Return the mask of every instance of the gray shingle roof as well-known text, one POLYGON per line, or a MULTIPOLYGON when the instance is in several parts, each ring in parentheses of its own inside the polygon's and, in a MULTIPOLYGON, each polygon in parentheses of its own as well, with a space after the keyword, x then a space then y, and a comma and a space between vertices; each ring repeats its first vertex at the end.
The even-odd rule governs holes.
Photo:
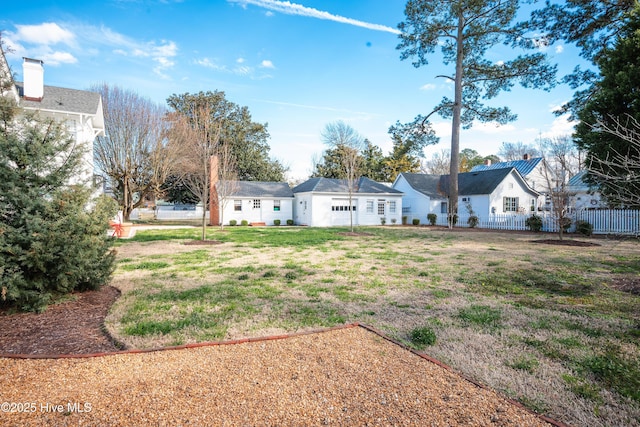
MULTIPOLYGON (((515 168, 500 168, 500 169, 481 171, 462 173, 458 174, 458 192, 460 196, 480 195, 491 194, 496 188, 515 168)), ((446 198, 449 190, 449 175, 434 175, 403 173, 402 175, 407 181, 412 188, 426 195, 431 198, 446 198)))
POLYGON ((96 114, 100 103, 100 94, 88 91, 49 86, 45 85, 43 98, 40 102, 36 101, 31 101, 23 99, 24 91, 24 84, 21 82, 14 83, 20 95, 20 105, 25 108, 77 113, 86 114, 96 114))
POLYGON ((494 164, 488 165, 479 165, 472 168, 471 172, 473 172, 509 168, 514 168, 524 177, 531 173, 540 162, 543 159, 540 157, 524 160, 524 159, 513 161, 499 162, 494 164))
POLYGON ((285 198, 294 198, 293 193, 287 182, 272 182, 250 181, 236 181, 235 184, 237 185, 236 190, 232 196, 243 197, 252 197, 257 198, 262 197, 285 198))
MULTIPOLYGON (((343 179, 336 179, 317 177, 306 181, 293 188, 293 193, 312 192, 344 193, 348 193, 348 188, 347 181, 343 179)), ((377 182, 365 177, 361 177, 358 183, 356 193, 365 194, 402 194, 402 192, 385 185, 377 182)))

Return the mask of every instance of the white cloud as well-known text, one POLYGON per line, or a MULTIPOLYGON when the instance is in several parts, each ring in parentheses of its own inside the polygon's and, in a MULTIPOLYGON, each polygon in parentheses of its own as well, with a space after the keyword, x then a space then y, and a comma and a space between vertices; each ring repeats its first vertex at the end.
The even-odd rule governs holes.
POLYGON ((55 23, 43 23, 38 25, 16 25, 17 31, 15 34, 15 40, 26 43, 42 45, 54 45, 60 43, 70 45, 74 44, 75 38, 74 33, 61 27, 55 23))
POLYGON ((54 66, 62 64, 62 63, 69 64, 77 63, 79 61, 73 55, 67 52, 61 52, 55 51, 57 52, 46 53, 48 54, 40 55, 39 59, 43 60, 45 64, 54 66))
POLYGON ((431 84, 430 83, 426 84, 421 87, 420 86, 420 90, 428 91, 435 90, 437 86, 435 84, 431 84))
POLYGON ((239 3, 244 9, 249 4, 268 9, 273 11, 291 15, 297 15, 332 21, 365 28, 372 30, 388 32, 395 34, 400 34, 399 30, 383 25, 370 23, 336 15, 323 11, 287 1, 269 0, 226 0, 231 3, 239 3))
POLYGON ((275 67, 272 62, 273 61, 267 60, 263 60, 260 65, 262 68, 266 68, 275 69, 275 67))
POLYGON ((564 51, 564 47, 563 45, 559 45, 555 47, 555 53, 558 54, 562 53, 564 51))
POLYGON ((239 64, 241 64, 245 62, 245 59, 241 57, 240 57, 235 61, 239 64))
POLYGON ((554 119, 548 131, 542 132, 541 137, 546 138, 551 138, 560 136, 569 135, 573 134, 576 123, 575 121, 568 121, 569 114, 565 114, 554 119))

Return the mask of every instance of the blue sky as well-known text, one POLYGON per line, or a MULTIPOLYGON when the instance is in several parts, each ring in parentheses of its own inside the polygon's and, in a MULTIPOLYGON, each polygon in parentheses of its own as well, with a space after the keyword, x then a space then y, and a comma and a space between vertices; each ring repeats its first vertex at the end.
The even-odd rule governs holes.
MULTIPOLYGON (((290 168, 289 179, 306 178, 324 149, 320 134, 326 124, 342 119, 387 153, 392 148, 387 128, 397 121, 410 122, 417 114, 428 114, 444 95, 452 96, 452 86, 435 75, 448 73, 435 54, 427 67, 414 68, 409 59, 401 62, 397 26, 404 18, 405 0, 300 0, 292 1, 260 0, 116 0, 84 1, 60 0, 55 2, 37 1, 14 1, 4 6, 0 24, 4 41, 15 51, 7 57, 18 79, 22 81, 22 57, 41 59, 45 62, 45 84, 80 89, 104 82, 132 90, 163 105, 171 94, 212 90, 224 91, 228 100, 248 107, 254 120, 269 125, 271 155, 290 168)), ((516 88, 491 101, 492 105, 509 105, 520 118, 509 125, 478 124, 461 134, 461 148, 471 148, 483 155, 495 154, 503 141, 533 143, 539 136, 548 137, 572 133, 572 125, 554 115, 552 110, 570 98, 572 92, 567 86, 560 86, 550 92, 516 88)), ((570 71, 580 61, 573 46, 555 45, 547 49, 552 61, 557 62, 561 71, 570 71)), ((450 122, 434 118, 435 127, 441 139, 439 144, 425 149, 426 157, 450 146, 450 122)), ((508 59, 509 51, 495 50, 488 58, 497 61, 508 59)))

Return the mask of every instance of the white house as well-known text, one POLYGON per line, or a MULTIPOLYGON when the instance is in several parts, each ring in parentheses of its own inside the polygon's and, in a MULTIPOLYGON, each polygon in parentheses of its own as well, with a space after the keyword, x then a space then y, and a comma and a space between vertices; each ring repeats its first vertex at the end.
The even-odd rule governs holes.
POLYGON ((227 188, 231 189, 231 194, 225 197, 219 196, 220 217, 219 221, 228 225, 230 220, 235 220, 239 225, 244 219, 250 223, 263 223, 267 225, 274 225, 274 220, 279 220, 283 226, 287 221, 293 219, 293 207, 294 195, 289 185, 285 182, 234 181, 231 185, 225 184, 227 188))
MULTIPOLYGON (((477 216, 485 218, 492 214, 526 213, 538 208, 538 200, 540 193, 530 187, 526 181, 514 167, 476 172, 459 173, 458 178, 458 213, 465 213, 465 207, 470 206, 477 216)), ((416 218, 422 223, 427 223, 427 214, 433 213, 446 216, 448 211, 448 199, 449 175, 433 175, 409 173, 401 173, 393 184, 393 188, 403 193, 403 215, 407 216, 409 222, 416 218)))
POLYGON ((297 225, 320 226, 340 226, 351 225, 351 213, 353 213, 353 225, 380 225, 383 219, 386 224, 401 223, 402 209, 402 192, 364 177, 359 179, 350 204, 348 186, 346 180, 317 177, 319 178, 312 178, 293 188, 293 192, 295 196, 294 209, 294 221, 297 225))
POLYGON ((608 205, 597 189, 592 188, 584 179, 587 173, 588 172, 583 170, 570 179, 566 188, 564 189, 570 194, 569 207, 575 210, 594 209, 608 209, 608 205))
POLYGON ((522 159, 518 160, 493 163, 489 160, 485 161, 485 164, 473 167, 470 172, 476 172, 492 170, 508 168, 507 169, 515 168, 526 181, 531 188, 541 193, 549 192, 549 188, 553 188, 557 185, 555 181, 556 179, 552 171, 542 157, 531 157, 526 153, 522 159))
MULTIPOLYGON (((12 86, 2 95, 14 97, 19 106, 28 111, 37 111, 40 116, 54 119, 59 122, 64 123, 68 131, 74 138, 77 144, 84 148, 83 169, 80 175, 75 178, 73 183, 90 183, 94 175, 93 144, 96 137, 104 135, 105 129, 101 95, 93 92, 44 85, 44 61, 27 58, 23 58, 23 82, 14 82, 11 76, 12 86)), ((10 76, 9 67, 3 52, 0 56, 0 68, 10 76)))

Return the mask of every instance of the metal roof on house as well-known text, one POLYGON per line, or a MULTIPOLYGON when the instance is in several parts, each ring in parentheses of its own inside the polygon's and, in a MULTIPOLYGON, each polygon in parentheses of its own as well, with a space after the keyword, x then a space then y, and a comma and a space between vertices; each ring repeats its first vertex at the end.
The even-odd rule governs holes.
POLYGON ((293 198, 294 196, 292 191, 287 182, 273 182, 251 181, 235 181, 235 190, 232 196, 240 197, 265 198, 263 197, 284 198, 293 198))
MULTIPOLYGON (((500 168, 500 169, 462 173, 458 174, 458 192, 460 196, 481 195, 491 194, 504 179, 508 175, 518 170, 514 168, 500 168)), ((434 175, 407 173, 401 174, 413 189, 431 198, 438 199, 447 197, 449 189, 449 175, 434 175)), ((522 182, 527 185, 523 178, 522 182)))
MULTIPOLYGON (((293 193, 314 192, 341 193, 348 193, 349 190, 347 181, 343 179, 336 179, 320 177, 316 177, 306 181, 293 188, 293 193)), ((402 192, 383 184, 377 182, 365 177, 361 177, 356 187, 356 193, 363 194, 402 194, 402 192)))
POLYGON ((43 97, 41 101, 24 100, 24 82, 16 82, 15 84, 20 96, 20 104, 23 108, 39 110, 48 110, 62 112, 68 112, 82 114, 96 114, 99 108, 101 96, 97 93, 88 91, 49 86, 45 85, 43 97))
POLYGON ((543 157, 538 157, 525 160, 524 159, 512 161, 500 162, 494 164, 488 165, 478 165, 472 168, 470 172, 476 172, 481 171, 501 169, 508 168, 514 168, 524 177, 531 173, 541 161, 543 157))
POLYGON ((567 189, 570 191, 579 192, 587 192, 597 190, 597 185, 593 185, 587 182, 585 179, 587 175, 588 171, 584 170, 570 178, 567 185, 567 189))

